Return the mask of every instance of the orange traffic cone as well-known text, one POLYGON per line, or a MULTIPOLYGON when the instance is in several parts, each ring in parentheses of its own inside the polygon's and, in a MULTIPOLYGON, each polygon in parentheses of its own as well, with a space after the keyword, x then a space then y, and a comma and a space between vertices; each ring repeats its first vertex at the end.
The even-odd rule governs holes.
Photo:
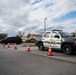
POLYGON ((14 46, 14 49, 17 49, 16 43, 14 46))
POLYGON ((51 47, 49 47, 48 52, 49 53, 46 55, 51 56, 54 54, 52 54, 52 50, 51 47))
POLYGON ((29 46, 28 44, 26 51, 27 49, 27 52, 30 52, 31 51, 29 46))
POLYGON ((7 48, 10 48, 9 42, 7 48))
POLYGON ((2 43, 2 46, 5 47, 5 45, 6 44, 2 43))

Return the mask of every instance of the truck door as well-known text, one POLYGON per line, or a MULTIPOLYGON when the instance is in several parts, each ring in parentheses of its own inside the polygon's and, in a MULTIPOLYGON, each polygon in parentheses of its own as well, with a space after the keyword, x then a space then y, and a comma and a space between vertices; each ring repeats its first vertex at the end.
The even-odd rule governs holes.
POLYGON ((46 32, 42 38, 43 43, 44 47, 49 47, 50 41, 50 32, 46 32))
POLYGON ((52 48, 56 48, 60 49, 61 47, 61 36, 56 32, 52 32, 51 35, 50 39, 51 41, 51 46, 52 48))

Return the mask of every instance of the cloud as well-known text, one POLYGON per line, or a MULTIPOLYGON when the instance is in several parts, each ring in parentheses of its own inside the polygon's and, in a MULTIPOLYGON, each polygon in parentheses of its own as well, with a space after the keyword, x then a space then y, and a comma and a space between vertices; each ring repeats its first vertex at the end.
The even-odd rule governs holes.
MULTIPOLYGON (((0 24, 1 26, 0 26, 0 29, 1 27, 4 27, 2 28, 2 31, 6 31, 6 33, 8 33, 9 34, 8 30, 10 30, 10 33, 12 33, 11 31, 15 30, 15 32, 16 32, 16 30, 18 30, 19 28, 22 27, 23 25, 25 25, 25 22, 27 22, 28 19, 28 8, 30 7, 27 5, 27 3, 30 3, 28 2, 29 0, 28 1, 27 0, 13 0, 13 1, 10 1, 10 0, 2 0, 2 1, 0 1, 0 24), (25 9, 25 8, 27 8, 25 9)), ((16 33, 15 34, 16 34, 16 33)))
POLYGON ((24 29, 26 33, 37 33, 44 30, 44 18, 47 18, 46 22, 46 26, 48 30, 50 30, 56 28, 62 29, 66 31, 69 30, 70 32, 75 30, 76 26, 75 28, 76 24, 76 16, 73 18, 74 17, 66 19, 64 18, 65 20, 62 19, 62 17, 67 15, 69 13, 76 11, 76 0, 11 0, 13 1, 9 0, 0 0, 0 32, 4 32, 8 33, 9 37, 10 35, 15 35, 19 32, 17 31, 22 31, 23 33, 24 29), (58 20, 59 19, 59 18, 63 20, 61 21, 59 20, 61 22, 56 21, 55 23, 54 20, 58 20), (13 31, 13 34, 12 33, 13 31))

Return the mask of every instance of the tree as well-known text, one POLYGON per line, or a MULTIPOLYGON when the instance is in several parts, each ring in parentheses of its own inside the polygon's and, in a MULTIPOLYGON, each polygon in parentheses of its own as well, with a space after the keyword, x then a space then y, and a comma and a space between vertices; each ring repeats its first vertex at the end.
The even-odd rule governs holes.
POLYGON ((8 35, 4 33, 0 33, 0 40, 6 38, 7 36, 8 35))
POLYGON ((30 34, 31 33, 27 34, 27 38, 28 38, 32 35, 30 34))

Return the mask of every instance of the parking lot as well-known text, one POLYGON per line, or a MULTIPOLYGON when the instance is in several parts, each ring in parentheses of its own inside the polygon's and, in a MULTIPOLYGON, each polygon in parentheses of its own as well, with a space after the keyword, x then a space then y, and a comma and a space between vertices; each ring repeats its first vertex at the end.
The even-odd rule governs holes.
MULTIPOLYGON (((72 55, 65 55, 63 52, 54 50, 52 51, 53 55, 52 56, 48 56, 48 54, 47 56, 48 50, 43 51, 39 51, 38 47, 36 47, 34 43, 22 43, 21 45, 17 45, 17 49, 15 50, 14 48, 14 44, 11 44, 9 49, 8 49, 6 44, 4 48, 7 50, 11 49, 9 50, 13 51, 11 50, 19 51, 26 52, 26 49, 29 44, 31 52, 29 52, 29 53, 42 56, 50 58, 57 59, 63 61, 71 62, 76 63, 76 53, 75 53, 72 55)), ((1 45, 0 45, 1 47, 3 46, 1 45)))
POLYGON ((20 45, 16 45, 17 49, 14 48, 14 44, 10 44, 10 46, 9 44, 10 48, 8 48, 8 44, 7 46, 6 44, 4 48, 0 43, 0 75, 52 75, 50 74, 55 75, 76 75, 76 71, 75 73, 76 67, 76 54, 72 55, 66 55, 61 52, 57 51, 52 51, 53 55, 54 56, 48 56, 47 53, 48 51, 47 50, 43 51, 39 51, 39 50, 34 44, 28 43, 24 43, 20 45), (27 49, 27 45, 30 45, 30 48, 31 52, 27 52, 26 47, 27 49))

